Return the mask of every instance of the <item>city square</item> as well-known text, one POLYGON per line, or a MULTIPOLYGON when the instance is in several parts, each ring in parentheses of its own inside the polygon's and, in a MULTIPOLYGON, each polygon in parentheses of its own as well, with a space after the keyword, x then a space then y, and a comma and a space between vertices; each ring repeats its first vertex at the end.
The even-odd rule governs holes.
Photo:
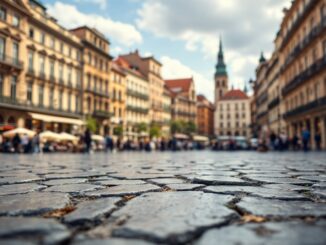
POLYGON ((0 244, 7 244, 216 244, 216 241, 223 244, 325 244, 326 212, 326 180, 325 153, 306 154, 302 153, 271 153, 241 152, 235 153, 207 151, 203 152, 151 153, 128 153, 81 155, 58 154, 50 155, 2 155, 0 159, 0 244))

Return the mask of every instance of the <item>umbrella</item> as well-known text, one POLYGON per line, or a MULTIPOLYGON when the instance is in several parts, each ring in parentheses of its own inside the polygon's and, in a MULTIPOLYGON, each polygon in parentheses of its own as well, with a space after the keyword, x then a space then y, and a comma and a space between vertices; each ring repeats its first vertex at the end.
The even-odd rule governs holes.
POLYGON ((92 135, 92 140, 101 142, 102 141, 103 142, 104 141, 104 137, 99 135, 92 135))
POLYGON ((61 135, 51 131, 44 131, 46 132, 42 132, 40 135, 40 138, 43 140, 58 141, 62 140, 61 139, 61 135))
POLYGON ((76 136, 63 132, 61 134, 60 132, 61 140, 64 141, 77 141, 78 139, 76 136))
POLYGON ((33 131, 23 128, 15 128, 17 129, 10 130, 3 133, 3 136, 7 138, 11 138, 15 136, 16 134, 23 135, 27 134, 28 136, 28 137, 32 138, 36 133, 33 131))

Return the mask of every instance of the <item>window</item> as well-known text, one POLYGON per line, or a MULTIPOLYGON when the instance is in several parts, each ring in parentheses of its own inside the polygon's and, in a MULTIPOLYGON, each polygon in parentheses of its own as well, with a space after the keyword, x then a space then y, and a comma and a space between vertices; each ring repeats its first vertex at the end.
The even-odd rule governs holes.
POLYGON ((71 102, 72 96, 70 92, 68 94, 68 111, 71 111, 71 102))
POLYGON ((89 73, 87 76, 87 88, 90 89, 91 87, 91 76, 89 73))
POLYGON ((32 39, 34 39, 34 30, 35 29, 31 28, 29 30, 29 37, 32 39))
POLYGON ((3 94, 3 89, 4 81, 3 80, 4 78, 2 74, 0 74, 0 96, 4 95, 3 94))
POLYGON ((60 82, 63 82, 63 65, 61 62, 59 65, 59 76, 60 82))
POLYGON ((0 59, 3 60, 5 56, 5 38, 1 37, 0 38, 0 59))
POLYGON ((72 49, 73 48, 69 47, 69 53, 68 54, 70 58, 72 55, 72 49))
POLYGON ((10 94, 10 98, 13 100, 17 99, 16 98, 16 92, 17 80, 17 76, 12 76, 11 79, 10 94))
POLYGON ((62 110, 63 102, 63 90, 60 90, 59 93, 59 109, 62 110))
POLYGON ((2 7, 0 7, 0 19, 6 21, 6 9, 2 7))
POLYGON ((40 67, 39 65, 39 71, 41 75, 44 75, 45 74, 44 70, 45 72, 45 59, 44 55, 40 55, 39 62, 40 67))
POLYGON ((53 108, 54 106, 54 87, 50 87, 49 92, 49 104, 50 108, 53 108))
POLYGON ((50 63, 50 76, 52 80, 54 77, 55 68, 55 64, 54 60, 51 60, 50 63))
POLYGON ((53 36, 50 41, 50 47, 53 49, 55 49, 55 39, 53 36))
POLYGON ((68 67, 68 83, 71 84, 72 82, 72 68, 70 67, 68 67))
POLYGON ((29 81, 27 85, 27 101, 30 103, 32 103, 32 95, 33 85, 32 81, 29 81))
POLYGON ((38 101, 40 106, 43 106, 44 104, 44 85, 39 85, 39 101, 38 101))
POLYGON ((16 64, 18 63, 19 55, 19 44, 15 42, 13 42, 12 51, 12 56, 14 60, 13 62, 17 63, 16 64))
POLYGON ((13 17, 12 21, 12 25, 15 27, 19 27, 20 23, 20 17, 16 14, 14 14, 13 17))
POLYGON ((28 52, 28 70, 31 72, 35 71, 34 70, 34 52, 30 50, 28 52))
POLYGON ((224 124, 222 123, 220 123, 220 128, 223 128, 224 126, 224 124))
POLYGON ((78 112, 79 112, 79 103, 78 96, 76 96, 75 99, 75 111, 78 112))
POLYGON ((63 55, 64 51, 64 45, 61 41, 60 46, 60 51, 63 55))
POLYGON ((91 66, 92 62, 92 56, 90 52, 88 55, 88 62, 91 66))
POLYGON ((45 42, 45 34, 46 33, 42 32, 40 34, 40 44, 41 42, 44 46, 45 42))

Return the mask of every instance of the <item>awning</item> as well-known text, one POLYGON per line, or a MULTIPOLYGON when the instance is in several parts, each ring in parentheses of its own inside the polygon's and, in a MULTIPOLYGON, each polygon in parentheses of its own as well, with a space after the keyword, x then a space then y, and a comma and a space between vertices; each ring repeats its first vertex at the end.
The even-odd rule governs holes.
POLYGON ((40 114, 34 113, 29 113, 29 114, 33 119, 40 120, 46 122, 70 124, 81 126, 85 124, 84 123, 83 121, 79 119, 75 119, 60 117, 53 116, 40 114))
POLYGON ((188 136, 184 134, 180 134, 176 133, 175 135, 174 133, 174 137, 177 139, 184 140, 186 140, 190 138, 188 136))
POLYGON ((199 142, 208 142, 209 140, 209 138, 205 136, 195 135, 197 136, 193 136, 193 140, 199 142))

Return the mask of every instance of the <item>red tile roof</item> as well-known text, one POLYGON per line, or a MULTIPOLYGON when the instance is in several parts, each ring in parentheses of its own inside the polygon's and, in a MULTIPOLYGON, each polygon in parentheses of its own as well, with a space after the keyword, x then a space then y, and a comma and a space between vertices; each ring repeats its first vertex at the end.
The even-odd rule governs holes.
POLYGON ((131 73, 133 73, 135 75, 144 79, 146 79, 144 75, 137 69, 132 68, 131 64, 125 59, 120 56, 121 57, 119 57, 114 61, 117 65, 131 73))
POLYGON ((174 93, 179 93, 188 92, 190 89, 190 87, 193 82, 193 78, 186 78, 184 79, 179 79, 169 80, 165 80, 165 83, 168 89, 174 93), (180 91, 177 90, 179 89, 180 91))
POLYGON ((239 90, 231 90, 225 94, 221 99, 222 100, 240 100, 249 99, 249 98, 243 91, 239 90))

